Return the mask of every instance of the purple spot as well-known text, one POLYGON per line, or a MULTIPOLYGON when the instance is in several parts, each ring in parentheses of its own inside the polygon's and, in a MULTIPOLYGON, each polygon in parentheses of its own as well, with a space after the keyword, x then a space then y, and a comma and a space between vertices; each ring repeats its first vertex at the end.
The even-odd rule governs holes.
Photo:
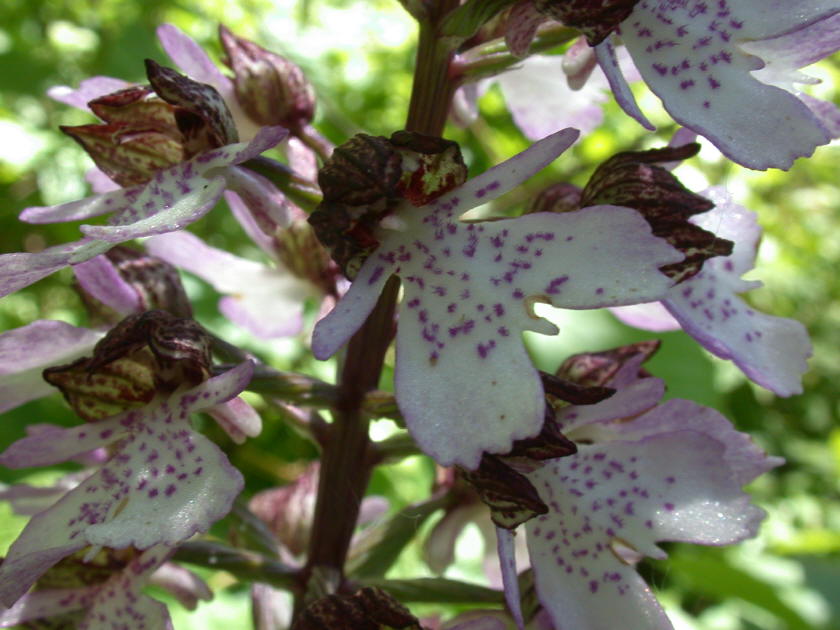
POLYGON ((374 270, 367 284, 371 285, 375 283, 382 275, 384 271, 384 267, 380 266, 374 270))
POLYGON ((675 509, 675 505, 673 503, 667 502, 663 504, 663 507, 669 512, 674 510, 675 509))

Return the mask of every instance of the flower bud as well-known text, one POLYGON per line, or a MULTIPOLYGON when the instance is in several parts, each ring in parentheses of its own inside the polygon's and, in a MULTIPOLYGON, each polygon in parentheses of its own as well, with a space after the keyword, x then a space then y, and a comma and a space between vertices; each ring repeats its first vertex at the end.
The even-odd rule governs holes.
POLYGON ((196 385, 210 376, 210 337, 199 324, 189 319, 178 318, 164 311, 156 310, 127 317, 96 344, 91 358, 82 358, 68 365, 49 368, 43 372, 45 380, 60 389, 68 402, 77 414, 89 421, 95 421, 147 403, 160 391, 171 391, 183 385, 196 385))
POLYGON ((411 132, 402 131, 394 133, 390 139, 359 134, 337 148, 318 174, 318 181, 323 193, 323 200, 309 218, 317 236, 349 278, 353 278, 368 255, 378 247, 379 239, 376 234, 381 221, 405 201, 415 206, 423 206, 466 181, 467 172, 457 144, 443 139, 411 132))
POLYGON ((75 266, 79 292, 91 317, 95 322, 114 324, 125 316, 137 312, 159 309, 164 310, 178 317, 191 318, 192 309, 176 268, 163 260, 125 246, 116 246, 103 255, 75 266))
POLYGON ((581 194, 581 189, 573 184, 567 183, 557 183, 546 188, 530 201, 526 210, 526 214, 541 212, 553 212, 558 213, 574 211, 580 208, 581 194))
POLYGON ((206 150, 238 142, 239 138, 233 118, 222 97, 213 86, 197 82, 169 68, 160 65, 148 58, 146 62, 147 77, 155 92, 165 101, 175 107, 175 118, 187 156, 191 157, 206 150))
POLYGON ((580 30, 586 37, 589 44, 593 46, 600 43, 628 17, 639 0, 532 0, 535 8, 540 12, 566 25, 580 30))
POLYGON ((181 136, 175 118, 175 108, 157 97, 151 89, 145 86, 133 86, 96 99, 89 103, 90 109, 106 123, 75 126, 61 126, 61 130, 79 143, 91 157, 99 169, 115 182, 126 187, 144 183, 150 180, 156 171, 167 168, 185 159, 181 136))
POLYGON ((260 125, 268 126, 280 125, 293 130, 303 127, 313 119, 315 108, 315 92, 300 67, 288 59, 271 52, 248 40, 237 36, 224 26, 219 26, 220 38, 227 56, 223 61, 234 71, 234 85, 238 101, 250 118, 260 125))
POLYGON ((683 261, 662 267, 661 271, 677 283, 694 276, 701 270, 704 261, 714 256, 729 255, 732 251, 733 244, 689 222, 690 217, 708 211, 714 207, 713 202, 685 188, 669 170, 658 165, 688 158, 697 153, 700 145, 694 143, 681 146, 637 152, 617 153, 598 167, 582 191, 581 207, 605 204, 629 207, 638 210, 649 223, 654 234, 685 254, 683 261))
POLYGON ((640 365, 645 362, 659 349, 660 343, 657 339, 637 343, 599 352, 576 354, 566 359, 557 371, 557 376, 588 387, 602 387, 611 381, 621 369, 630 364, 635 363, 639 377, 650 376, 640 365))
POLYGON ((319 241, 312 226, 306 220, 295 220, 286 227, 277 231, 276 242, 278 257, 281 263, 295 276, 308 280, 327 294, 335 294, 335 283, 338 272, 337 266, 331 259, 328 253, 319 241))

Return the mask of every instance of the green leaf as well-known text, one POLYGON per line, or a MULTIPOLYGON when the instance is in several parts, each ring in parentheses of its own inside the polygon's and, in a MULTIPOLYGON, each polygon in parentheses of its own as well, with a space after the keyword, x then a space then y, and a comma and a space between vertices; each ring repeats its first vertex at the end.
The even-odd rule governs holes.
POLYGON ((701 553, 693 552, 674 554, 668 559, 671 575, 689 588, 704 595, 723 600, 735 597, 760 607, 776 616, 788 630, 811 630, 813 626, 780 598, 775 587, 727 563, 725 556, 721 553, 711 550, 701 553))
POLYGON ((514 0, 468 0, 466 3, 449 13, 441 25, 441 35, 446 36, 452 36, 466 39, 474 35, 483 24, 514 3, 514 0))
POLYGON ((434 513, 445 506, 449 499, 446 495, 418 504, 408 506, 383 523, 371 527, 364 533, 362 538, 351 550, 347 565, 347 573, 354 579, 377 578, 383 577, 395 562, 405 547, 413 540, 422 524, 434 513))

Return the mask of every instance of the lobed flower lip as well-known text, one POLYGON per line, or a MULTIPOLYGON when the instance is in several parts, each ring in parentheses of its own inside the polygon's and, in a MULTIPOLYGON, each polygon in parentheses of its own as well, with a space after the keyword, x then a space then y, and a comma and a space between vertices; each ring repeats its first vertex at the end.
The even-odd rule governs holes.
POLYGON ((174 545, 207 528, 216 520, 226 514, 243 485, 242 477, 213 443, 190 428, 189 414, 230 400, 248 384, 253 370, 251 362, 246 362, 193 388, 98 422, 67 429, 52 429, 19 440, 0 455, 0 463, 11 468, 52 465, 102 445, 113 444, 116 448, 112 458, 100 469, 46 510, 33 517, 20 536, 12 545, 0 570, 0 600, 10 606, 50 567, 63 558, 90 545, 118 548, 133 546, 142 550, 161 544, 174 545))
MULTIPOLYGON (((837 132, 829 122, 838 117, 835 109, 833 116, 787 90, 763 81, 762 69, 780 54, 788 59, 782 63, 788 89, 803 77, 794 70, 838 50, 835 16, 840 10, 836 0, 809 0, 802 2, 747 0, 720 0, 712 11, 704 3, 702 11, 690 3, 641 0, 621 26, 621 36, 647 85, 658 96, 673 119, 707 137, 727 158, 752 169, 789 168, 796 158, 811 155, 816 147, 828 143, 837 132), (796 33, 808 31, 806 54, 792 53, 788 47, 799 46, 796 33)), ((596 46, 596 54, 620 105, 648 129, 652 127, 639 109, 614 61, 613 36, 596 46)))
MULTIPOLYGON (((526 473, 551 511, 526 523, 531 562, 541 603, 557 629, 629 627, 668 629, 672 626, 649 589, 632 566, 643 557, 664 558, 664 553, 655 543, 662 541, 680 541, 711 545, 730 544, 754 535, 764 512, 751 505, 741 487, 783 461, 766 455, 744 433, 738 433, 719 412, 685 400, 671 400, 658 405, 665 385, 657 378, 637 378, 642 355, 622 367, 609 384, 619 391, 613 397, 595 405, 566 407, 557 413, 564 434, 578 442, 578 454, 549 461, 526 473)), ((500 552, 507 579, 506 590, 516 606, 516 585, 510 545, 500 538, 500 552)))
POLYGON ((646 222, 632 209, 601 205, 565 214, 538 213, 502 221, 467 223, 458 220, 461 214, 510 190, 552 161, 576 139, 577 132, 569 129, 553 134, 517 156, 458 187, 423 208, 396 211, 405 229, 383 234, 381 245, 368 259, 348 292, 329 315, 317 324, 313 337, 313 354, 322 360, 337 351, 364 322, 387 279, 394 273, 402 277, 405 292, 397 336, 395 385, 397 401, 410 429, 421 448, 445 466, 455 463, 471 469, 478 465, 482 452, 508 452, 514 440, 538 434, 543 421, 544 397, 539 375, 532 365, 519 336, 523 329, 553 335, 558 329, 533 314, 533 304, 539 301, 561 307, 581 309, 645 301, 645 295, 663 295, 672 284, 657 268, 683 256, 652 234, 646 222))
POLYGON ((713 188, 701 193, 716 204, 714 209, 693 218, 695 224, 715 231, 718 236, 735 241, 732 255, 707 260, 701 272, 694 277, 673 287, 659 304, 614 309, 615 314, 628 324, 649 330, 671 330, 681 327, 710 352, 721 358, 731 360, 753 381, 780 396, 791 396, 802 392, 801 375, 808 370, 807 360, 813 351, 805 327, 795 320, 767 315, 750 307, 737 295, 761 286, 759 282, 742 280, 741 276, 754 267, 761 230, 754 213, 735 203, 723 188, 713 188))

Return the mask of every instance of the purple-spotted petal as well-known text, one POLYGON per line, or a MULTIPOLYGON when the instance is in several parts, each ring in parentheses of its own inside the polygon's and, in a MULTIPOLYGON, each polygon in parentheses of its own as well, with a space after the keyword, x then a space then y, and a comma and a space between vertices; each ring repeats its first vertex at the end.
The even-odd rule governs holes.
POLYGON ((218 292, 229 295, 220 301, 220 309, 226 317, 262 338, 296 335, 302 327, 303 301, 313 293, 313 287, 281 268, 271 268, 256 262, 240 258, 221 250, 206 245, 197 237, 187 232, 175 232, 150 238, 145 244, 148 251, 152 254, 201 277, 211 283, 218 292))
POLYGON ((72 326, 61 321, 39 320, 26 326, 3 333, 0 337, 0 412, 6 411, 26 402, 54 392, 54 388, 45 382, 41 375, 44 368, 60 364, 68 363, 88 353, 103 334, 88 329, 72 326))
POLYGON ((690 3, 664 3, 642 0, 622 25, 622 38, 645 81, 675 120, 707 137, 728 157, 741 164, 755 169, 788 168, 797 157, 810 155, 816 147, 831 140, 826 130, 797 97, 782 89, 761 82, 752 73, 764 65, 763 60, 744 52, 741 43, 766 38, 796 30, 840 11, 836 2, 814 0, 796 3, 722 0, 714 11, 700 11, 690 3))
POLYGON ((32 518, 20 536, 12 545, 0 570, 0 600, 10 606, 51 566, 64 557, 90 544, 122 548, 132 545, 142 550, 160 544, 174 545, 207 528, 227 512, 243 484, 241 475, 232 467, 223 453, 209 440, 191 429, 189 414, 229 400, 245 387, 253 373, 251 363, 245 363, 192 389, 97 423, 54 432, 50 440, 35 443, 29 437, 12 445, 2 456, 6 466, 51 463, 64 456, 89 449, 92 444, 117 441, 118 445, 112 459, 49 509, 32 518))
MULTIPOLYGON (((560 307, 580 309, 635 302, 667 291, 670 281, 657 271, 662 261, 680 258, 667 244, 651 235, 648 226, 634 210, 601 205, 573 213, 528 215, 514 220, 467 225, 450 219, 440 220, 432 238, 417 242, 418 229, 409 229, 403 239, 391 239, 372 257, 381 274, 399 273, 406 289, 398 333, 395 381, 397 399, 408 426, 421 448, 446 466, 454 462, 475 468, 482 452, 506 452, 513 441, 536 434, 542 424, 544 400, 540 380, 521 341, 522 330, 556 335, 557 328, 532 313, 535 301, 560 307), (446 429, 441 429, 440 418, 447 418, 446 429)), ((354 294, 355 282, 347 296, 354 294)))
POLYGON ((141 185, 126 189, 121 188, 75 201, 54 206, 36 207, 30 207, 23 210, 19 217, 21 221, 35 224, 76 221, 89 219, 116 211, 131 204, 136 200, 143 188, 141 185))
POLYGON ((694 337, 708 350, 719 357, 732 360, 750 379, 784 397, 802 392, 801 376, 807 369, 807 359, 811 354, 811 347, 805 327, 794 320, 767 315, 754 310, 736 295, 756 287, 759 283, 741 280, 741 275, 753 269, 760 232, 755 214, 734 203, 729 195, 721 189, 711 189, 702 193, 717 204, 714 209, 696 218, 694 223, 736 243, 733 252, 729 257, 719 257, 708 260, 699 274, 672 289, 663 303, 687 333, 694 337))
POLYGON ((123 315, 128 315, 141 309, 141 300, 138 291, 124 280, 113 263, 104 254, 74 266, 74 273, 80 285, 86 293, 123 315))
POLYGON ((57 101, 92 113, 88 105, 90 101, 125 88, 132 84, 120 79, 103 76, 97 76, 83 80, 78 88, 74 89, 67 86, 56 86, 49 89, 46 95, 57 101))
POLYGON ((512 54, 518 57, 525 57, 528 53, 532 41, 540 24, 548 19, 536 9, 530 0, 520 0, 510 11, 506 23, 505 41, 512 54))
POLYGON ((89 586, 70 589, 40 589, 32 592, 21 598, 12 606, 0 612, 0 627, 16 627, 25 622, 47 619, 83 609, 90 605, 94 592, 89 586))
POLYGON ((611 35, 595 47, 595 53, 599 64, 612 90, 618 104, 626 113, 637 121, 646 129, 654 131, 655 127, 644 115, 639 108, 632 92, 619 64, 613 41, 615 35, 611 35))
MULTIPOLYGON (((645 555, 660 559, 665 555, 655 543, 666 539, 716 545, 732 543, 754 534, 764 512, 750 505, 747 496, 739 490, 745 479, 734 473, 726 454, 726 439, 739 436, 725 420, 727 433, 707 432, 699 422, 695 429, 675 429, 667 423, 638 441, 621 441, 581 446, 577 455, 559 459, 528 475, 552 509, 550 513, 527 523, 528 541, 539 595, 558 629, 626 627, 672 628, 652 594, 633 568, 634 561, 645 555)), ((653 411, 662 415, 668 411, 653 411)))
POLYGON ((211 179, 198 178, 191 181, 185 176, 181 179, 185 166, 189 163, 184 163, 160 172, 156 175, 166 173, 180 179, 162 181, 162 188, 147 187, 143 189, 136 202, 113 217, 111 225, 82 225, 80 229, 86 236, 115 244, 142 237, 165 233, 183 228, 201 218, 214 207, 220 198, 225 187, 224 177, 218 176, 211 179), (178 181, 182 181, 185 185, 180 191, 175 187, 178 181))
POLYGON ((171 555, 172 549, 162 545, 149 549, 132 560, 124 570, 113 575, 97 588, 88 606, 89 610, 78 626, 78 630, 98 630, 106 628, 124 628, 134 630, 173 630, 167 608, 164 604, 142 594, 141 590, 152 574, 171 555))

